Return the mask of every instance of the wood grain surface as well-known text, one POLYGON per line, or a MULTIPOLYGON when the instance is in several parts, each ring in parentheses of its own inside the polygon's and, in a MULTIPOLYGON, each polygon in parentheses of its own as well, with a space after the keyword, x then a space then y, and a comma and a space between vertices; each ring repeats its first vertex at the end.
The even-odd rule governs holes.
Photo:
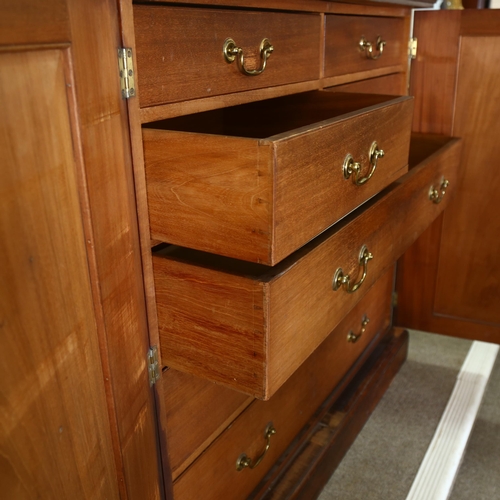
MULTIPOLYGON (((438 29, 440 19, 444 29, 453 31, 454 35, 448 39, 448 44, 457 46, 460 39, 459 61, 452 73, 457 75, 453 94, 448 98, 453 104, 446 128, 463 138, 463 155, 460 180, 456 197, 443 217, 438 220, 406 254, 399 265, 398 276, 398 287, 401 300, 397 312, 398 324, 440 333, 492 342, 500 342, 500 318, 498 311, 500 269, 496 261, 499 243, 497 219, 493 216, 495 195, 499 183, 496 169, 490 171, 485 182, 479 180, 485 165, 493 164, 498 154, 497 137, 498 94, 495 69, 498 65, 497 47, 500 35, 500 13, 496 11, 465 11, 450 25, 449 18, 441 13, 435 25, 438 29), (480 36, 482 25, 485 36, 480 36), (459 32, 467 35, 459 38, 459 32)), ((452 62, 434 67, 436 49, 431 47, 426 58, 421 61, 423 70, 432 65, 437 80, 451 73, 452 62)), ((442 86, 426 87, 430 99, 436 102, 441 99, 442 86)), ((439 124, 430 120, 426 126, 439 128, 439 124)), ((415 91, 421 91, 416 84, 415 91)))
POLYGON ((152 238, 163 241, 245 260, 273 265, 290 254, 406 172, 412 104, 410 99, 325 92, 314 92, 290 96, 158 123, 156 129, 144 128, 146 177, 152 238), (343 177, 343 162, 348 153, 363 165, 365 176, 369 169, 368 153, 374 140, 386 153, 372 179, 361 187, 343 177))
POLYGON ((390 302, 393 273, 391 269, 368 292, 366 296, 348 315, 323 343, 269 402, 255 401, 174 484, 174 498, 181 500, 195 498, 202 492, 206 499, 231 498, 237 500, 245 498, 274 463, 320 404, 338 383, 349 368, 367 347, 373 339, 388 327, 390 320, 390 302), (273 423, 278 433, 271 438, 271 446, 262 463, 252 471, 248 469, 238 472, 235 466, 236 460, 243 451, 252 458, 259 455, 264 445, 263 432, 269 422, 273 423), (354 344, 347 342, 347 333, 351 330, 358 332, 362 318, 366 315, 371 319, 363 336, 354 344))
POLYGON ((66 86, 68 82, 65 72, 66 58, 62 50, 0 53, 0 127, 3 132, 0 137, 3 165, 0 171, 0 233, 2 241, 0 275, 0 401, 0 472, 1 496, 6 499, 51 498, 69 498, 82 499, 119 498, 118 487, 105 394, 81 214, 66 86))
POLYGON ((307 500, 318 496, 347 452, 371 414, 374 410, 407 357, 409 337, 408 332, 393 328, 366 361, 347 388, 342 384, 336 388, 311 419, 274 468, 248 498, 250 500, 286 500, 291 498, 307 500))
POLYGON ((167 365, 223 384, 264 399, 270 398, 357 302, 379 275, 396 260, 448 203, 450 192, 439 206, 428 199, 430 185, 439 186, 443 175, 450 180, 450 191, 456 186, 458 142, 452 139, 443 152, 411 170, 402 180, 339 223, 300 251, 273 268, 232 260, 171 246, 153 256, 163 363, 167 365), (354 295, 332 290, 332 278, 339 266, 347 273, 357 276, 359 266, 357 261, 360 249, 365 244, 375 257, 370 263, 366 283, 354 295), (397 208, 404 205, 407 209, 403 211, 397 208))
POLYGON ((457 72, 457 63, 459 47, 458 38, 460 28, 461 10, 444 10, 433 12, 419 12, 415 14, 414 32, 418 39, 418 47, 417 58, 412 61, 411 75, 410 94, 415 97, 415 104, 412 130, 416 132, 451 135, 457 72))
POLYGON ((150 5, 146 6, 136 5, 134 11, 137 57, 137 75, 141 90, 140 97, 141 107, 200 98, 291 83, 318 79, 320 70, 320 16, 316 14, 299 14, 249 11, 204 9, 150 5), (223 43, 228 38, 232 38, 239 47, 243 48, 247 67, 252 70, 260 67, 259 47, 263 38, 268 38, 275 48, 264 72, 257 76, 248 76, 241 73, 236 63, 228 64, 223 57, 223 43))
POLYGON ((154 396, 150 388, 146 359, 149 344, 134 186, 126 102, 122 99, 117 78, 117 57, 116 48, 122 45, 117 3, 112 0, 93 0, 84 2, 68 0, 68 6, 72 37, 72 68, 74 76, 75 101, 73 111, 77 125, 79 143, 76 151, 82 166, 82 188, 85 192, 83 216, 94 299, 107 391, 107 401, 116 425, 115 451, 120 468, 121 495, 128 498, 157 499, 161 496, 162 483, 160 479, 155 422, 154 396))
MULTIPOLYGON (((327 15, 325 33, 325 65, 324 76, 329 77, 371 70, 389 66, 404 65, 407 60, 407 48, 405 34, 405 22, 403 18, 378 18, 359 16, 333 15, 327 15), (362 36, 375 46, 378 35, 387 42, 379 59, 374 60, 367 58, 365 52, 360 49, 359 43, 362 36)), ((374 47, 374 54, 378 53, 374 47)))
POLYGON ((162 416, 165 425, 169 460, 172 472, 172 479, 175 480, 254 399, 246 395, 191 375, 180 372, 173 369, 164 372, 162 382, 165 389, 163 395, 165 412, 162 416))
POLYGON ((37 44, 69 42, 71 38, 67 0, 46 0, 42 2, 31 0, 2 0, 0 20, 0 45, 6 45, 37 44))

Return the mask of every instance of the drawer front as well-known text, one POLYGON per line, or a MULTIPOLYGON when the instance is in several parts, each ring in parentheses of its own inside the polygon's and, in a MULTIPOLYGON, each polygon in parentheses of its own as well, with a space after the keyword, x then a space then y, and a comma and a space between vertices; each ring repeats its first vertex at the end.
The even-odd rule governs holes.
POLYGON ((269 399, 339 323, 347 311, 351 310, 377 278, 390 266, 439 214, 447 204, 456 183, 456 172, 459 161, 459 143, 453 139, 429 160, 414 168, 402 179, 279 265, 272 268, 236 261, 176 247, 170 247, 155 254, 153 258, 162 358, 167 365, 223 384, 262 399, 269 399), (362 280, 361 286, 353 293, 346 293, 346 284, 334 290, 332 285, 340 267, 352 286, 362 280), (429 191, 433 185, 440 195, 443 175, 450 181, 442 203, 433 203, 429 198, 429 191), (364 245, 374 258, 359 257, 364 245))
POLYGON ((403 72, 407 63, 407 47, 408 41, 405 37, 405 20, 401 18, 367 17, 360 16, 326 15, 325 56, 325 78, 393 67, 393 72, 399 71, 403 72), (362 48, 359 43, 363 40, 371 44, 372 49, 371 56, 368 48, 362 48), (377 48, 377 42, 379 38, 385 42, 382 53, 377 48))
POLYGON ((151 106, 291 83, 318 79, 320 64, 320 15, 204 9, 177 7, 136 5, 134 9, 139 94, 141 107, 151 106), (227 63, 223 53, 224 42, 229 38, 233 39, 237 47, 242 49, 244 63, 241 67, 237 61, 227 63), (241 71, 240 67, 249 70, 260 70, 263 64, 260 53, 261 41, 268 38, 274 49, 267 61, 265 70, 257 76, 248 76, 241 71))
POLYGON ((361 301, 269 402, 254 401, 213 444, 174 484, 174 500, 183 500, 199 498, 202 491, 204 498, 218 500, 224 498, 245 499, 287 447, 318 407, 326 398, 348 370, 375 337, 385 331, 390 321, 390 303, 393 280, 392 269, 380 278, 361 301), (277 433, 270 438, 270 448, 259 465, 254 469, 236 470, 236 461, 243 452, 253 460, 261 454, 265 444, 264 431, 271 421, 277 433), (362 335, 355 343, 347 341, 349 334, 357 335, 361 333, 362 322, 365 318, 370 318, 362 335))
MULTIPOLYGON (((314 92, 239 106, 224 112, 217 111, 203 114, 180 131, 145 128, 143 132, 149 210, 152 237, 158 240, 244 260, 273 265, 285 258, 406 172, 413 104, 412 98, 314 92), (370 180, 357 186, 353 181, 354 174, 347 178, 344 174, 344 164, 348 155, 361 166, 360 177, 367 177, 376 163, 377 168, 370 180), (371 161, 370 150, 374 141, 386 154, 382 157, 371 161), (207 120, 214 133, 186 132, 201 126, 202 120, 207 120), (223 135, 224 130, 237 128, 238 137, 223 135), (221 120, 225 124, 219 135, 215 128, 221 120), (259 139, 257 133, 273 135, 259 139)), ((178 126, 179 121, 172 120, 162 126, 178 126)))

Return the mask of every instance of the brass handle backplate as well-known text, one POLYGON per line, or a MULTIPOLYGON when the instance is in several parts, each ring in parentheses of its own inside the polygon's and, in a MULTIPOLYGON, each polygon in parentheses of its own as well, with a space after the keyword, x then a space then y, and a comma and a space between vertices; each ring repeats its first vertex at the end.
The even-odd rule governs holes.
POLYGON ((361 325, 361 330, 359 334, 355 334, 352 330, 350 330, 347 336, 347 341, 351 343, 356 343, 366 331, 366 327, 370 321, 368 317, 365 315, 362 320, 361 325))
POLYGON ((247 76, 256 76, 262 74, 266 67, 268 58, 269 58, 274 50, 273 46, 267 38, 263 39, 260 45, 260 53, 261 65, 259 69, 247 69, 245 66, 245 60, 242 48, 238 47, 232 38, 227 38, 224 43, 223 48, 223 54, 227 63, 233 63, 236 59, 237 65, 241 73, 247 76))
POLYGON ((447 187, 449 186, 449 182, 447 179, 443 179, 440 186, 439 190, 433 187, 432 185, 429 191, 429 198, 433 203, 438 204, 442 201, 443 198, 446 193, 447 187))
POLYGON ((374 52, 374 45, 366 40, 364 36, 362 36, 359 42, 359 46, 362 51, 364 51, 366 58, 370 59, 375 60, 380 58, 383 52, 384 48, 387 42, 380 37, 379 35, 375 43, 375 48, 377 52, 374 52))
POLYGON ((236 462, 236 470, 240 471, 247 467, 253 469, 259 465, 268 451, 270 447, 271 442, 270 441, 272 435, 276 434, 276 430, 271 422, 266 427, 264 434, 264 438, 266 439, 266 445, 264 449, 258 457, 254 460, 250 459, 244 452, 238 458, 236 462))
POLYGON ((344 290, 348 293, 353 293, 357 291, 362 285, 366 278, 368 269, 367 268, 369 260, 373 259, 373 255, 370 253, 365 245, 363 245, 360 251, 358 261, 359 259, 359 264, 362 269, 362 274, 360 279, 355 283, 351 285, 351 278, 349 274, 344 274, 343 270, 339 267, 335 272, 333 280, 332 287, 334 291, 338 290, 343 287, 344 290))
POLYGON ((348 154, 344 160, 343 167, 343 174, 345 179, 349 179, 352 174, 352 180, 355 185, 363 185, 371 179, 377 167, 378 159, 384 157, 385 154, 383 150, 379 149, 376 140, 371 145, 369 152, 369 161, 371 165, 371 169, 369 173, 366 177, 361 177, 361 171, 362 167, 360 163, 355 162, 351 154, 348 154))

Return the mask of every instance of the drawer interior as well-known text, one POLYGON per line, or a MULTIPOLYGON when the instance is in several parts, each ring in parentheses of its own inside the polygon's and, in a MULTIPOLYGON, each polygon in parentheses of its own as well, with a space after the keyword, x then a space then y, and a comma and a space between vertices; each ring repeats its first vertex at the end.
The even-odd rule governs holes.
POLYGON ((355 114, 368 108, 393 100, 395 96, 348 93, 335 93, 323 91, 313 91, 235 106, 165 120, 146 125, 145 128, 151 128, 237 137, 246 137, 254 139, 262 139, 283 134, 289 134, 291 130, 308 128, 320 122, 345 115, 355 114))
POLYGON ((424 134, 412 133, 410 142, 409 159, 409 169, 412 169, 433 156, 437 154, 441 154, 444 148, 448 145, 450 145, 456 141, 456 139, 451 137, 432 134, 424 134))

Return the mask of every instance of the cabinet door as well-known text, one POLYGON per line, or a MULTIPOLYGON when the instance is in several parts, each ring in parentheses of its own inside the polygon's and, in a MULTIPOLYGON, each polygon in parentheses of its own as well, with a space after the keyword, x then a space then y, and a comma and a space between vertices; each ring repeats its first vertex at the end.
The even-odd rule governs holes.
POLYGON ((498 164, 500 147, 500 11, 483 10, 467 11, 420 12, 416 14, 415 29, 419 42, 419 53, 412 69, 412 90, 416 100, 413 129, 422 132, 434 132, 462 137, 463 144, 459 183, 456 195, 444 213, 401 259, 398 269, 398 298, 397 321, 399 325, 439 333, 500 343, 500 218, 497 205, 500 188, 500 171, 498 164))
POLYGON ((78 194, 64 71, 65 59, 64 50, 36 50, 0 53, 0 150, 2 156, 0 210, 0 283, 0 389, 1 411, 0 438, 0 473, 2 494, 7 498, 118 498, 118 490, 105 397, 78 194))
POLYGON ((149 346, 133 184, 126 108, 120 92, 117 51, 122 42, 116 0, 24 0, 3 0, 0 4, 0 288, 0 498, 84 499, 119 498, 158 499, 161 491, 156 444, 153 393, 149 385, 146 355, 149 346))

